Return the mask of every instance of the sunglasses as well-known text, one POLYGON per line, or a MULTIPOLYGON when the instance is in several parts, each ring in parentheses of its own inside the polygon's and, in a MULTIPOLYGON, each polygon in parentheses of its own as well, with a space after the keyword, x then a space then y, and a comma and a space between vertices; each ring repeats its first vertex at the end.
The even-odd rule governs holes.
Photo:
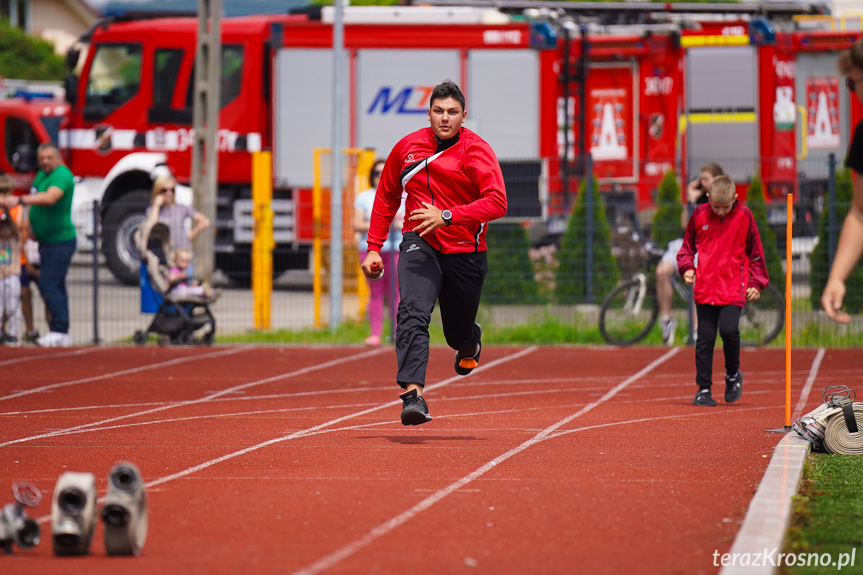
POLYGON ((162 194, 170 192, 175 192, 175 189, 173 188, 165 188, 159 191, 161 192, 158 193, 162 194))
POLYGON ((378 177, 382 174, 382 170, 374 170, 372 173, 373 176, 377 176, 378 177))

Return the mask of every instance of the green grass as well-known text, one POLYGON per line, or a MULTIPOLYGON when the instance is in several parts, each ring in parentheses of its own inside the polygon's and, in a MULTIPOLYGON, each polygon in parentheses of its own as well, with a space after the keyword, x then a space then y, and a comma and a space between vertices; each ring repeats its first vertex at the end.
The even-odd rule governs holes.
MULTIPOLYGON (((855 565, 843 568, 841 573, 863 573, 863 520, 863 457, 854 455, 812 454, 804 472, 804 477, 799 493, 794 499, 794 513, 786 542, 785 553, 829 554, 836 562, 842 553, 851 553, 856 547, 855 565)), ((837 572, 836 567, 797 566, 791 567, 784 565, 780 571, 784 575, 805 575, 837 572)))

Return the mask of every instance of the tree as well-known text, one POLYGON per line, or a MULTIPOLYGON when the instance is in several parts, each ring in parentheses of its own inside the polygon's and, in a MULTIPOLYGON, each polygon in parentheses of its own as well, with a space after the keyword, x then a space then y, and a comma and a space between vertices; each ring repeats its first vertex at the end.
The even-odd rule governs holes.
MULTIPOLYGON (((810 301, 813 309, 821 309, 820 299, 830 271, 828 267, 829 246, 828 229, 829 221, 828 212, 831 207, 829 203, 829 198, 825 198, 824 209, 819 220, 818 233, 818 242, 810 257, 811 265, 809 281, 810 285, 810 301)), ((835 205, 837 226, 841 226, 849 211, 853 195, 851 170, 843 169, 836 174, 836 192, 835 205)), ((860 313, 863 309, 863 266, 857 265, 846 280, 846 293, 843 303, 843 310, 851 314, 860 313)), ((839 237, 840 229, 836 229, 835 238, 839 237)))
POLYGON ((653 217, 652 230, 652 238, 657 247, 664 249, 669 242, 680 237, 682 232, 680 225, 683 209, 681 198, 681 190, 676 176, 673 171, 667 171, 659 185, 656 199, 657 209, 653 217))
POLYGON ((530 246, 525 228, 517 223, 504 223, 492 222, 488 227, 487 235, 488 253, 488 273, 485 279, 482 298, 484 303, 509 305, 520 304, 535 304, 539 302, 538 285, 534 277, 533 266, 529 257, 530 246))
POLYGON ((0 21, 0 75, 6 78, 36 81, 62 81, 65 71, 65 63, 63 58, 54 52, 54 47, 48 42, 42 39, 31 36, 18 28, 10 25, 8 21, 0 21))
POLYGON ((770 283, 779 289, 780 293, 784 293, 785 287, 785 274, 781 265, 781 258, 777 247, 776 236, 768 224, 767 207, 760 178, 757 174, 751 181, 747 190, 747 199, 746 204, 752 213, 761 239, 770 283))
MULTIPOLYGON (((588 301, 586 286, 587 274, 587 196, 585 178, 579 187, 577 199, 562 239, 559 255, 559 266, 556 273, 555 292, 558 302, 562 304, 571 304, 584 303, 588 301)), ((599 184, 594 177, 592 188, 593 208, 593 228, 592 239, 593 243, 592 282, 591 298, 593 303, 600 303, 604 298, 617 284, 619 277, 619 272, 612 253, 611 229, 607 217, 603 199, 599 192, 599 184)))

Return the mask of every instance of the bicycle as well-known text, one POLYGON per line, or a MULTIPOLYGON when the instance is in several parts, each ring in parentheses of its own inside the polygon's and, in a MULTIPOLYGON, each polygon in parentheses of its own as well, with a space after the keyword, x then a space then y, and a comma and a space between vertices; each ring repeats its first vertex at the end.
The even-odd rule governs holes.
MULTIPOLYGON (((616 286, 602 303, 599 316, 599 331, 607 343, 615 345, 631 345, 645 339, 658 321, 659 309, 655 286, 655 269, 665 252, 650 242, 644 244, 647 255, 643 260, 644 269, 616 286)), ((780 292, 769 283, 756 301, 746 303, 741 313, 739 325, 742 346, 764 346, 777 337, 781 331, 785 321, 785 304, 780 292)), ((690 306, 691 291, 680 276, 675 274, 671 279, 674 294, 690 306)))

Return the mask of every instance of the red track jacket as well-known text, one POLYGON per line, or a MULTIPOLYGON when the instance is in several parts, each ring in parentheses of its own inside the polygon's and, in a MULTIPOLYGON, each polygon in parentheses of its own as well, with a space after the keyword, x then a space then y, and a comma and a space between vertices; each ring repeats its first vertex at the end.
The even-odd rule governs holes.
POLYGON ((380 179, 371 217, 368 235, 368 250, 379 252, 388 235, 389 226, 398 210, 403 193, 406 194, 404 232, 412 231, 415 223, 408 219, 412 210, 424 207, 421 202, 427 202, 442 209, 450 209, 453 215, 451 226, 438 228, 424 237, 433 248, 442 253, 461 253, 487 250, 486 241, 486 223, 504 216, 508 210, 504 181, 498 161, 490 146, 475 133, 462 126, 457 143, 437 154, 438 142, 431 128, 425 128, 408 135, 398 142, 389 155, 380 179))
POLYGON ((677 257, 679 272, 682 276, 688 269, 695 269, 694 258, 698 253, 698 264, 694 292, 695 301, 700 304, 745 306, 745 290, 750 286, 763 290, 769 281, 760 238, 752 213, 747 207, 736 201, 731 211, 723 219, 716 216, 709 203, 698 206, 689 220, 682 245, 677 257))

